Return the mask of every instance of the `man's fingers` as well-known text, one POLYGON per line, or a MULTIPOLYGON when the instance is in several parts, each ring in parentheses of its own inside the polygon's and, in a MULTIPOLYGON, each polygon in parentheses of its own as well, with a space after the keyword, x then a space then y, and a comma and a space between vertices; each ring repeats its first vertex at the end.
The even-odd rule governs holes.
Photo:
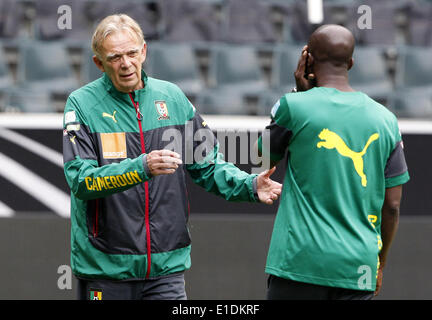
POLYGON ((268 178, 275 172, 276 168, 277 167, 273 167, 273 168, 267 170, 263 172, 263 176, 264 178, 268 178))
POLYGON ((306 63, 307 51, 305 51, 303 50, 299 60, 298 63, 296 72, 302 75, 304 74, 306 63))
POLYGON ((155 150, 151 152, 147 155, 147 164, 149 168, 152 175, 171 174, 175 172, 182 163, 181 156, 177 153, 173 151, 163 149, 165 150, 155 150))
POLYGON ((178 164, 173 162, 166 162, 168 163, 161 162, 157 162, 159 163, 154 163, 151 167, 151 169, 176 169, 178 168, 178 164))
POLYGON ((154 175, 165 175, 172 174, 177 170, 173 169, 158 169, 154 171, 154 175))
POLYGON ((170 156, 165 155, 160 158, 160 162, 167 163, 175 163, 179 165, 182 164, 182 160, 181 159, 176 157, 170 156))
POLYGON ((276 166, 272 167, 274 168, 269 169, 267 173, 267 177, 270 177, 276 170, 276 166))
POLYGON ((161 156, 167 156, 177 158, 181 159, 179 158, 181 158, 180 154, 177 153, 173 151, 164 149, 162 150, 157 150, 159 151, 161 156))

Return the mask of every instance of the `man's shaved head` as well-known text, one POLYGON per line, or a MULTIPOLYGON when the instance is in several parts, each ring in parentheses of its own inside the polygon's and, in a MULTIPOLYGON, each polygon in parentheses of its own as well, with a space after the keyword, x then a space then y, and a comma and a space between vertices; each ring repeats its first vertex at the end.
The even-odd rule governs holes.
POLYGON ((328 63, 336 67, 342 67, 346 64, 349 69, 355 44, 355 40, 353 35, 349 30, 342 26, 329 24, 330 25, 324 25, 316 29, 309 38, 308 49, 314 59, 314 64, 328 63))

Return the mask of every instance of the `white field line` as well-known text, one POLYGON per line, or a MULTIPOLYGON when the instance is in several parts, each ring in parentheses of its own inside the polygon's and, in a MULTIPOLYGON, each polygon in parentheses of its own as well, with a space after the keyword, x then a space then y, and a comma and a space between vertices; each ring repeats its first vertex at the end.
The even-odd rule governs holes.
POLYGON ((0 174, 5 178, 42 203, 54 212, 59 215, 66 218, 70 218, 70 197, 64 192, 48 182, 14 160, 1 153, 0 154, 0 174))

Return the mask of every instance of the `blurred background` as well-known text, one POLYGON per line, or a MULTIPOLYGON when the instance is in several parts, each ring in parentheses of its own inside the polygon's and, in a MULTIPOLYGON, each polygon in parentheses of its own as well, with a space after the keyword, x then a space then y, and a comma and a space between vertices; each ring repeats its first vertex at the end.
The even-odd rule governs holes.
MULTIPOLYGON (((63 109, 67 97, 72 91, 102 75, 91 60, 90 42, 93 30, 101 19, 112 13, 127 13, 141 25, 148 45, 148 55, 143 67, 149 76, 174 82, 181 88, 214 130, 224 130, 235 137, 238 132, 260 132, 269 121, 270 109, 279 98, 295 86, 293 74, 302 48, 311 33, 322 24, 335 23, 349 28, 356 38, 355 65, 349 74, 352 87, 381 102, 399 118, 411 180, 405 187, 399 232, 389 258, 381 299, 432 299, 432 279, 428 276, 431 269, 432 200, 430 191, 432 146, 432 0, 426 0, 147 0, 0 0, 0 253, 3 258, 0 267, 0 299, 75 299, 75 281, 70 288, 59 287, 59 266, 69 265, 70 244, 69 191, 63 175, 61 135, 63 109)), ((190 228, 193 240, 192 269, 186 273, 188 296, 192 299, 265 299, 266 280, 264 266, 277 205, 229 203, 205 192, 188 181, 191 204, 190 228)), ((281 164, 274 178, 282 183, 285 169, 281 164)), ((238 165, 250 173, 253 163, 238 165)))
POLYGON ((369 1, 338 0, 310 1, 310 11, 306 0, 130 0, 121 1, 108 0, 0 0, 0 110, 4 112, 62 112, 65 98, 72 90, 99 77, 100 73, 91 60, 90 39, 95 26, 103 17, 113 13, 125 13, 136 19, 143 29, 148 45, 149 55, 144 67, 149 75, 177 83, 204 114, 268 115, 269 109, 280 96, 295 86, 292 74, 303 46, 314 29, 321 24, 333 23, 343 25, 351 30, 356 37, 355 66, 350 72, 352 86, 383 103, 400 117, 419 118, 432 118, 431 92, 432 84, 432 64, 428 63, 432 55, 432 0, 391 0, 369 1))

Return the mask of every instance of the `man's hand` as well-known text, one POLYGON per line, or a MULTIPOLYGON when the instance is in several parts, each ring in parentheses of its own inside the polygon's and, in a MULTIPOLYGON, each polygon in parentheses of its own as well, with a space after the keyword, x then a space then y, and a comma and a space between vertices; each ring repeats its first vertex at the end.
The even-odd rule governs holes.
POLYGON ((309 53, 308 52, 308 47, 309 46, 305 45, 302 50, 302 51, 298 64, 297 69, 294 73, 294 76, 296 81, 296 85, 297 91, 305 91, 310 89, 314 87, 315 85, 315 76, 312 72, 306 75, 307 79, 305 78, 306 68, 307 70, 308 57, 309 53))
POLYGON ((153 176, 171 174, 175 172, 178 167, 182 162, 180 155, 178 153, 168 150, 155 150, 147 154, 146 158, 148 169, 149 167, 150 172, 153 176))
POLYGON ((259 199, 261 202, 269 205, 273 204, 273 201, 277 200, 281 194, 282 188, 282 184, 281 184, 270 179, 270 176, 276 171, 276 166, 270 169, 263 172, 257 176, 257 191, 259 199))
POLYGON ((379 293, 381 289, 382 285, 383 272, 383 268, 380 267, 378 270, 377 277, 376 288, 374 294, 374 296, 377 296, 379 293))

